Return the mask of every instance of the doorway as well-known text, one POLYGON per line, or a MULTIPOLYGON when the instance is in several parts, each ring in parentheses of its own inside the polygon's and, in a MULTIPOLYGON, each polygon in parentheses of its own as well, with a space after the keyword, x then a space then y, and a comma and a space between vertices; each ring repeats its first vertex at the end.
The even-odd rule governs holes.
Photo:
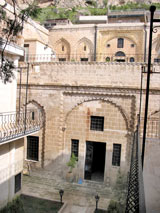
POLYGON ((86 144, 86 151, 85 168, 85 179, 87 180, 100 181, 100 182, 104 181, 104 175, 105 161, 106 147, 106 143, 100 142, 95 142, 87 141, 86 144))

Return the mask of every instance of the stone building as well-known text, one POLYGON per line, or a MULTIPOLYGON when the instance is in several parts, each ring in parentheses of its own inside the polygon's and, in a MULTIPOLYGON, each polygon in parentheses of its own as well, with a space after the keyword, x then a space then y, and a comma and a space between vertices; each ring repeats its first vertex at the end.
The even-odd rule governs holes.
MULTIPOLYGON (((35 103, 38 108, 44 110, 45 120, 45 126, 34 138, 38 144, 35 148, 35 158, 31 159, 27 157, 32 150, 28 145, 33 138, 28 137, 25 141, 25 157, 26 161, 30 161, 33 167, 46 166, 52 165, 56 166, 61 165, 61 174, 65 179, 67 171, 67 164, 73 152, 78 158, 77 167, 75 174, 75 181, 82 179, 102 181, 110 185, 114 184, 117 172, 120 170, 127 173, 129 168, 131 150, 133 135, 137 121, 137 115, 141 113, 141 119, 143 122, 144 106, 144 97, 146 81, 146 63, 148 47, 148 39, 149 23, 131 23, 88 24, 68 25, 57 25, 50 29, 48 42, 51 44, 56 54, 56 58, 48 63, 31 61, 29 77, 28 106, 31 109, 35 103), (143 83, 141 88, 141 80, 143 83)), ((159 104, 159 76, 154 74, 151 78, 151 92, 149 112, 150 119, 149 126, 152 130, 149 134, 158 138, 158 122, 154 123, 155 129, 153 132, 153 118, 155 115, 158 120, 159 104)), ((153 38, 153 71, 155 72, 159 71, 158 59, 159 55, 159 31, 153 38)), ((24 93, 25 83, 22 79, 22 95, 24 103, 24 93)), ((25 80, 26 73, 24 69, 23 74, 25 80)))

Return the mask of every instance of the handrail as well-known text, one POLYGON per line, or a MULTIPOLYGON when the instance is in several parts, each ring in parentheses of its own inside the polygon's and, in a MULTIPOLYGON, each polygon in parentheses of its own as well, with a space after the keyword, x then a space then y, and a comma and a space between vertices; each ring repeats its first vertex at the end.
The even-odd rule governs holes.
POLYGON ((139 130, 139 126, 137 126, 137 128, 135 132, 134 131, 134 136, 132 150, 131 162, 130 169, 128 187, 128 191, 126 203, 126 209, 125 213, 145 213, 146 211, 145 203, 144 188, 143 179, 142 164, 141 155, 139 130))
POLYGON ((26 116, 26 121, 25 118, 25 112, 22 111, 18 112, 4 113, 0 114, 0 144, 26 135, 37 131, 41 129, 43 126, 43 116, 41 111, 39 110, 34 110, 36 109, 27 111, 26 116))

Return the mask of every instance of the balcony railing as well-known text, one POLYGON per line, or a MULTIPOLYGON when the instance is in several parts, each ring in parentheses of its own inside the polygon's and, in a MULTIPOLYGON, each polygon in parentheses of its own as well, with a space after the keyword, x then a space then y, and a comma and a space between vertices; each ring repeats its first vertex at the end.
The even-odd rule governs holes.
POLYGON ((28 134, 30 134, 40 130, 43 125, 43 118, 42 114, 40 110, 32 110, 31 111, 23 112, 0 113, 0 144, 14 139, 19 138, 28 134))
MULTIPOLYGON (((125 62, 129 63, 138 62, 144 62, 144 55, 142 54, 126 54, 125 56, 117 55, 116 56, 112 54, 104 53, 100 53, 95 55, 86 53, 87 54, 33 54, 25 55, 24 60, 26 62, 59 62, 59 61, 63 62, 67 61, 65 62, 84 62, 88 61, 89 62, 93 61, 102 62, 125 62)), ((160 63, 160 57, 156 55, 153 54, 152 57, 152 62, 159 63, 160 63)))
POLYGON ((130 170, 128 186, 128 192, 126 206, 126 213, 145 213, 146 211, 145 203, 144 188, 143 177, 141 159, 140 142, 139 129, 138 127, 134 134, 134 139, 133 143, 131 161, 130 170))

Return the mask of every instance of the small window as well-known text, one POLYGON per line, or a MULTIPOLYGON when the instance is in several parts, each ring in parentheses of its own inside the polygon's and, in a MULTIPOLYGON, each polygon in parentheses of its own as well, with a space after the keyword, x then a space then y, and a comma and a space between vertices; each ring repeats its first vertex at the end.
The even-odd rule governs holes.
POLYGON ((66 58, 59 58, 59 61, 66 61, 66 58))
POLYGON ((24 47, 29 47, 29 44, 24 44, 24 47))
POLYGON ((88 58, 81 58, 81 61, 88 61, 88 58))
POLYGON ((154 58, 154 62, 156 63, 160 63, 160 58, 154 58))
POLYGON ((71 154, 74 153, 74 154, 78 159, 79 145, 79 140, 72 139, 71 142, 72 143, 71 146, 71 154))
POLYGON ((27 159, 30 160, 38 161, 39 145, 39 137, 35 136, 28 136, 27 139, 27 159))
POLYGON ((16 193, 21 190, 21 173, 20 173, 16 175, 15 178, 15 193, 16 193))
POLYGON ((113 144, 113 150, 112 161, 112 165, 115 166, 120 166, 121 151, 121 144, 113 144))
POLYGON ((130 60, 130 62, 134 62, 135 61, 134 57, 131 57, 130 60))
POLYGON ((32 115, 32 120, 36 119, 35 118, 35 112, 33 110, 32 115))
POLYGON ((120 57, 125 57, 125 53, 121 51, 117 51, 119 52, 116 52, 115 56, 120 57))
POLYGON ((135 45, 133 44, 131 44, 132 49, 135 45))
POLYGON ((110 46, 110 44, 107 44, 107 48, 111 47, 110 46))
POLYGON ((91 124, 90 129, 92 130, 99 131, 103 131, 104 129, 104 117, 98 116, 91 116, 91 124))
POLYGON ((64 51, 64 46, 62 44, 62 51, 64 51))
POLYGON ((117 48, 123 48, 124 46, 124 39, 122 38, 118 38, 117 43, 117 48))
POLYGON ((86 51, 86 46, 84 46, 84 51, 86 51))

